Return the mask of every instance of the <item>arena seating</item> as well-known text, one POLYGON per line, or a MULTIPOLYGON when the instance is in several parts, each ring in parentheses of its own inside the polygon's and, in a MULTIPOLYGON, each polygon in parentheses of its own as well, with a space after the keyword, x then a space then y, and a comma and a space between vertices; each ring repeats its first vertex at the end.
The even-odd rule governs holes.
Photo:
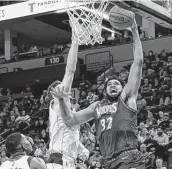
MULTIPOLYGON (((171 112, 172 104, 172 82, 171 78, 172 70, 172 55, 162 50, 162 52, 157 54, 152 51, 144 55, 143 76, 137 103, 139 111, 138 112, 138 124, 139 128, 138 139, 138 148, 144 153, 151 153, 147 161, 147 168, 151 169, 156 166, 155 161, 157 157, 162 157, 165 163, 168 161, 170 152, 172 151, 171 147, 172 133, 172 123, 170 119, 172 118, 171 112), (163 129, 163 135, 168 139, 163 143, 159 142, 157 134, 157 130, 161 130, 159 128, 163 129)), ((8 159, 8 155, 5 150, 4 143, 5 138, 11 133, 19 130, 33 138, 35 142, 34 149, 35 147, 35 155, 41 157, 46 161, 49 155, 48 148, 49 139, 48 136, 48 108, 49 102, 46 90, 43 91, 42 96, 34 87, 33 89, 28 85, 22 92, 21 94, 10 96, 10 89, 6 90, 2 89, 0 94, 2 98, 0 102, 1 108, 0 117, 0 140, 1 144, 0 148, 1 152, 1 163, 7 159, 8 159)), ((78 169, 82 167, 87 168, 89 165, 91 169, 95 167, 101 168, 101 156, 99 153, 98 143, 95 137, 94 121, 81 126, 81 140, 83 143, 91 152, 90 157, 86 164, 78 159, 78 169)), ((104 97, 102 88, 98 86, 87 79, 83 78, 80 82, 78 88, 80 92, 80 96, 78 102, 74 99, 71 101, 73 106, 77 111, 86 107, 95 101, 100 100, 104 97)), ((127 81, 127 77, 131 66, 127 65, 122 68, 120 72, 116 72, 115 74, 119 76, 122 80, 127 81)), ((110 71, 114 74, 114 70, 111 67, 110 71)), ((106 79, 106 73, 104 77, 106 79)))

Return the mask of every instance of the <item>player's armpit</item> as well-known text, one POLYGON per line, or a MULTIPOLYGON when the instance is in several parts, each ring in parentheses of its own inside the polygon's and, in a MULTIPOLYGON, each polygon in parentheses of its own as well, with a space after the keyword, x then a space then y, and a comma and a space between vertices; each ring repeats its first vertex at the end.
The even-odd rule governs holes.
POLYGON ((30 164, 30 169, 46 169, 46 165, 44 161, 42 159, 35 157, 31 159, 30 164))
POLYGON ((79 111, 75 113, 74 113, 72 117, 66 121, 66 124, 69 126, 74 126, 78 125, 77 126, 85 123, 93 119, 94 117, 95 108, 98 103, 99 102, 96 102, 90 105, 90 106, 85 109, 79 111))

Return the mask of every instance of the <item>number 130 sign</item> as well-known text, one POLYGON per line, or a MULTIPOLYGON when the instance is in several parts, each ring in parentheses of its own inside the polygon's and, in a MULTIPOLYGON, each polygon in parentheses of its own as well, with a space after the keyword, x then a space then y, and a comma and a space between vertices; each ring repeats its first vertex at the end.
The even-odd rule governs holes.
POLYGON ((60 63, 64 63, 64 59, 63 56, 54 56, 46 58, 45 59, 45 65, 51 65, 60 63))

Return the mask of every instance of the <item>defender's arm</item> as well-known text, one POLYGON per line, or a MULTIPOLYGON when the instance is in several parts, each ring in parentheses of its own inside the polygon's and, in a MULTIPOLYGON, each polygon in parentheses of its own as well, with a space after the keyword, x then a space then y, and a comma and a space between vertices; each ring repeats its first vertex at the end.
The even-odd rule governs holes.
POLYGON ((77 112, 73 113, 71 113, 71 111, 68 107, 64 99, 62 98, 60 99, 59 99, 61 112, 61 116, 65 122, 68 126, 73 126, 80 125, 89 121, 93 119, 94 115, 95 107, 97 103, 97 102, 94 103, 87 108, 77 112))
POLYGON ((76 70, 77 59, 78 47, 78 43, 73 40, 72 41, 72 42, 70 50, 68 55, 66 68, 64 77, 62 81, 62 85, 64 86, 64 91, 66 92, 70 92, 74 76, 74 74, 76 70))

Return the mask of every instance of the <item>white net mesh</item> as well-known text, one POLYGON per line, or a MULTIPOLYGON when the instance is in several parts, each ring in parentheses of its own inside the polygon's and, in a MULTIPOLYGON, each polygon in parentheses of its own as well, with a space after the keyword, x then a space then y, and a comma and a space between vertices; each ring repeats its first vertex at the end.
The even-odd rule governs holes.
POLYGON ((102 43, 102 39, 103 40, 101 36, 102 29, 101 24, 102 26, 103 13, 106 8, 108 4, 109 0, 99 0, 101 1, 93 0, 63 0, 63 2, 66 8, 67 8, 67 12, 69 16, 70 26, 71 24, 73 36, 74 40, 77 40, 79 45, 83 45, 84 44, 88 45, 89 44, 94 45, 96 42, 101 43, 102 43), (71 9, 71 4, 75 4, 73 6, 71 9))

